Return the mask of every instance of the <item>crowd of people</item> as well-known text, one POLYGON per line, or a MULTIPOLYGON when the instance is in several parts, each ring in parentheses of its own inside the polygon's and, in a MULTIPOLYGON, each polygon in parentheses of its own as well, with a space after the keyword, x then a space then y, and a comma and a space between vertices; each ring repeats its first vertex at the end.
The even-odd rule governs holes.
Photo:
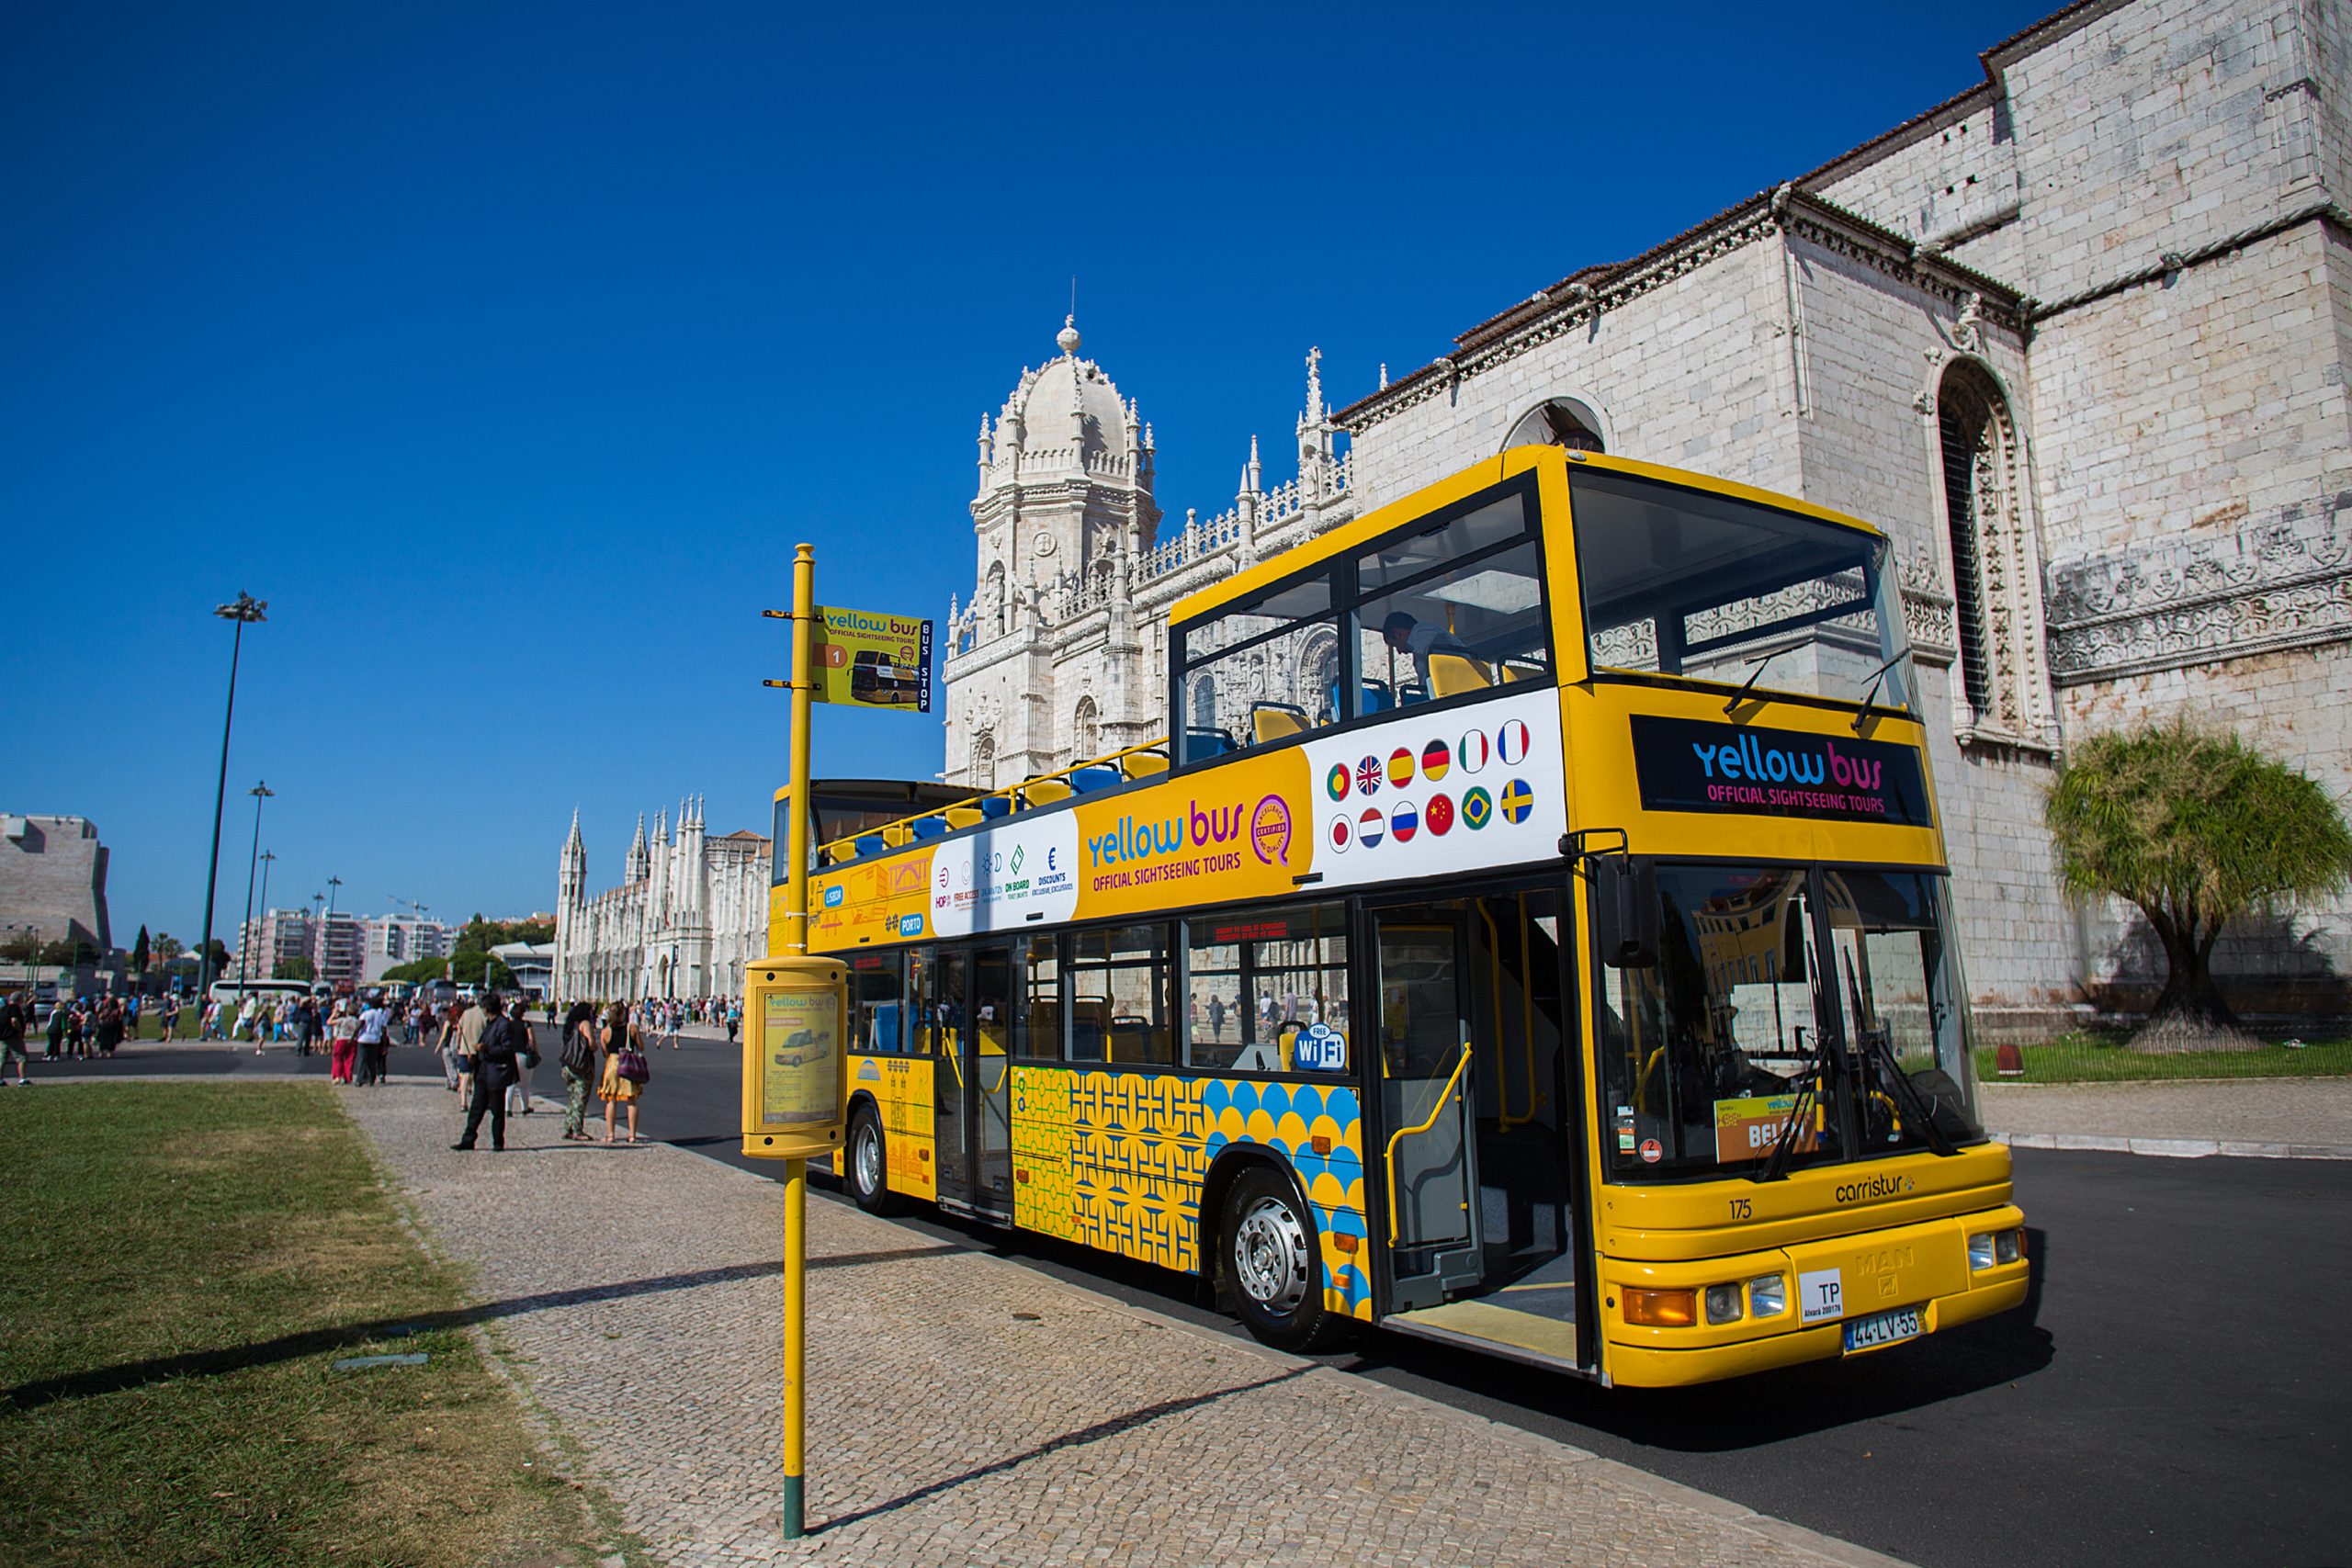
MULTIPOLYGON (((390 1051, 398 1044, 425 1048, 439 1059, 447 1089, 457 1096, 463 1122, 456 1150, 474 1150, 486 1120, 493 1150, 503 1150, 508 1116, 534 1113, 533 1075, 542 1056, 523 998, 510 1001, 490 991, 436 1007, 421 996, 403 1004, 379 989, 357 997, 246 996, 242 1002, 208 999, 198 1011, 198 1040, 251 1045, 257 1055, 274 1043, 328 1057, 330 1082, 375 1089, 388 1081, 390 1051)), ((637 1145, 640 1098, 651 1074, 646 1054, 665 1043, 673 1051, 687 1026, 724 1027, 731 1045, 742 1025, 740 998, 644 999, 635 1002, 574 1003, 556 1026, 556 1003, 544 1002, 564 1089, 565 1140, 637 1145), (602 1104, 602 1136, 592 1131, 591 1100, 602 1104)), ((65 998, 50 1004, 45 1023, 29 992, 0 997, 0 1079, 24 1085, 33 1043, 46 1031, 46 1060, 112 1057, 125 1038, 135 1038, 142 1006, 154 1009, 163 1043, 175 1043, 185 1005, 178 996, 65 998)))

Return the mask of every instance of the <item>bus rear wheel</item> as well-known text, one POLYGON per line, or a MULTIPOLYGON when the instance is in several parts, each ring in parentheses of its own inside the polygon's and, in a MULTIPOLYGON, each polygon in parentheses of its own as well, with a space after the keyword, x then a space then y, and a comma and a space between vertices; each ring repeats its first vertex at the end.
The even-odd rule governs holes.
POLYGON ((1240 1173, 1228 1193, 1221 1235, 1226 1279, 1238 1316, 1255 1337, 1278 1348, 1300 1352, 1318 1349, 1336 1340, 1346 1322, 1326 1311, 1322 1302, 1320 1257, 1314 1220, 1287 1181, 1261 1167, 1240 1173))
POLYGON ((871 1107, 861 1107, 853 1117, 844 1162, 847 1187, 857 1204, 868 1213, 884 1215, 896 1208, 888 1186, 885 1136, 871 1107))

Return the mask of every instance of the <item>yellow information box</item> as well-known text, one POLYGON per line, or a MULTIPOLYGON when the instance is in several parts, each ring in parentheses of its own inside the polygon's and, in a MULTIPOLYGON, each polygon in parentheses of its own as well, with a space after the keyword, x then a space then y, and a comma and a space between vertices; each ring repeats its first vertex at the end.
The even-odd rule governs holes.
POLYGON ((829 1155, 842 1145, 847 966, 834 960, 793 956, 764 958, 748 971, 744 1005, 742 1126, 744 1154, 761 1157, 804 1158, 829 1155))

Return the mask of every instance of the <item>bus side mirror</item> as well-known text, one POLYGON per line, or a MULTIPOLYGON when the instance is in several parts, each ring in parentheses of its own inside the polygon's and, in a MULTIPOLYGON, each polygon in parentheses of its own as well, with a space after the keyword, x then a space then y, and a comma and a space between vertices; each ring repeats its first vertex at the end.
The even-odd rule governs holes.
POLYGON ((1617 853, 1591 860, 1596 928, 1602 964, 1613 968, 1646 968, 1656 965, 1658 947, 1658 901, 1655 866, 1649 862, 1617 853))

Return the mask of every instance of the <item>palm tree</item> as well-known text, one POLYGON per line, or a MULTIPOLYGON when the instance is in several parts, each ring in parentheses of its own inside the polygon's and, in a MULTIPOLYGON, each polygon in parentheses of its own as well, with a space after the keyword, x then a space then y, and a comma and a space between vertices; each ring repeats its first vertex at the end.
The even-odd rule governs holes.
POLYGON ((2241 1047, 2251 1043, 2213 980, 2209 959, 2228 921, 2257 904, 2334 891, 2352 876, 2352 834, 2339 807, 2314 780, 2231 737, 2206 733, 2178 720, 2092 738, 2075 749, 2048 795, 2044 815, 2055 842, 2062 885, 2073 896, 2115 895, 2139 907, 2161 943, 2168 964, 2165 985, 2133 1043, 2143 1051, 2241 1047))

